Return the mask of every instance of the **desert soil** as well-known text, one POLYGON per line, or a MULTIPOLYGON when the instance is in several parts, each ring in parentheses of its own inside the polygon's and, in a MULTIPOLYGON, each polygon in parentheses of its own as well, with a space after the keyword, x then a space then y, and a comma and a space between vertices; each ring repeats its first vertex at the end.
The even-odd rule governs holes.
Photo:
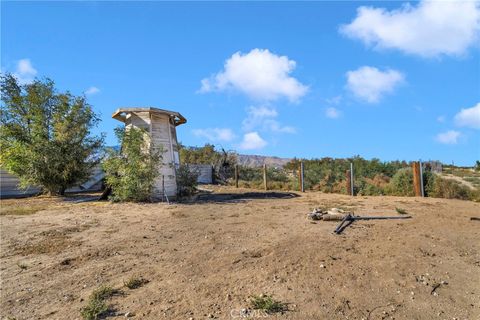
POLYGON ((107 202, 76 202, 71 199, 38 198, 1 200, 1 319, 81 319, 80 312, 92 291, 104 283, 121 291, 108 300, 112 310, 108 319, 125 319, 125 312, 135 319, 238 319, 242 308, 249 308, 249 296, 268 294, 288 305, 288 311, 274 314, 250 313, 251 318, 297 319, 480 319, 480 221, 470 221, 471 216, 480 216, 480 204, 467 201, 427 198, 375 197, 357 197, 309 192, 291 198, 286 193, 261 194, 251 190, 209 186, 214 192, 199 198, 196 202, 180 204, 114 204, 107 202), (397 215, 395 207, 405 209, 414 218, 407 220, 371 221, 356 221, 339 236, 332 233, 338 222, 310 222, 305 215, 315 207, 339 207, 366 216, 397 215), (128 289, 122 284, 132 276, 142 277, 150 281, 138 289, 128 289))

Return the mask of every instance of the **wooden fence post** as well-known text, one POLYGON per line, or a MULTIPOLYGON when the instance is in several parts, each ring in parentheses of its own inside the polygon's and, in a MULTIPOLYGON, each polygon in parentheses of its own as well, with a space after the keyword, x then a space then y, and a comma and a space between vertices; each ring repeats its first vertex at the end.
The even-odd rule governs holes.
POLYGON ((300 164, 300 188, 301 192, 305 192, 304 187, 304 165, 303 160, 300 164))
POLYGON ((267 183, 267 167, 265 163, 263 166, 263 174, 264 186, 264 190, 268 190, 267 183))
POLYGON ((302 185, 301 178, 302 180, 301 173, 301 165, 299 162, 299 166, 297 170, 298 186, 299 189, 297 190, 301 191, 301 183, 302 185))
POLYGON ((415 195, 415 196, 420 197, 422 196, 420 174, 420 169, 419 162, 414 161, 413 163, 412 161, 413 180, 413 184, 415 195))
POLYGON ((235 164, 234 170, 235 169, 234 175, 235 183, 236 188, 240 187, 239 186, 238 180, 239 176, 238 164, 235 164))
POLYGON ((346 175, 345 173, 346 180, 346 184, 347 194, 352 196, 353 195, 352 193, 351 176, 351 172, 350 170, 346 170, 346 175))
POLYGON ((353 163, 350 163, 350 173, 351 179, 350 177, 351 181, 351 195, 354 196, 355 196, 355 192, 354 187, 355 183, 354 176, 354 170, 353 163))

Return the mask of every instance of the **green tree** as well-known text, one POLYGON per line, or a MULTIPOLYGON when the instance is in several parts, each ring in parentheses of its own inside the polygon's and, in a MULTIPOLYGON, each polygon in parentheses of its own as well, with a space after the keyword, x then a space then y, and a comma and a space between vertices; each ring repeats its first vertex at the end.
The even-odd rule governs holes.
POLYGON ((154 186, 155 180, 159 175, 159 166, 161 159, 161 150, 157 150, 149 147, 149 140, 145 138, 148 134, 144 129, 131 128, 127 130, 119 127, 114 130, 121 146, 121 151, 109 150, 109 154, 103 163, 106 179, 106 183, 112 190, 112 195, 111 199, 114 201, 130 201, 135 202, 150 201, 154 186))
POLYGON ((237 158, 234 152, 223 150, 219 151, 215 150, 215 146, 211 144, 206 144, 202 147, 186 147, 180 144, 179 145, 179 153, 181 162, 185 164, 209 164, 215 167, 214 168, 216 181, 225 183, 227 179, 233 177, 234 166, 237 162, 237 158))
POLYGON ((31 84, 20 85, 15 77, 9 73, 0 77, 2 100, 0 111, 0 165, 20 178, 21 186, 35 185, 40 187, 47 193, 57 195, 63 195, 66 189, 86 179, 90 176, 93 167, 100 162, 99 151, 103 145, 103 136, 92 135, 91 130, 100 121, 84 97, 72 95, 68 92, 60 93, 56 91, 53 81, 49 79, 41 80, 36 79, 31 84))

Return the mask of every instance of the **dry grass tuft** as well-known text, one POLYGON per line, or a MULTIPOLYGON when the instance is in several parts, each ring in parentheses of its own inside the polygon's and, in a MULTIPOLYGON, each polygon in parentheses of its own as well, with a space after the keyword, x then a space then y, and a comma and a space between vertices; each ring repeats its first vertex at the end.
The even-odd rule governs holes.
POLYGON ((100 318, 106 315, 110 311, 110 307, 107 305, 106 300, 115 294, 118 291, 107 285, 103 285, 93 291, 88 300, 86 306, 81 309, 81 316, 86 320, 95 320, 100 318))
POLYGON ((251 297, 250 302, 252 309, 260 310, 264 311, 269 314, 288 311, 288 307, 286 303, 275 300, 274 298, 268 295, 262 295, 258 296, 255 296, 251 297))
POLYGON ((22 215, 20 216, 34 214, 40 211, 48 209, 48 206, 44 205, 26 206, 16 206, 10 205, 8 206, 2 205, 0 209, 0 216, 13 215, 22 215))
POLYGON ((128 280, 124 282, 124 286, 130 289, 135 289, 140 287, 148 283, 149 281, 141 277, 137 277, 133 276, 128 279, 128 280))

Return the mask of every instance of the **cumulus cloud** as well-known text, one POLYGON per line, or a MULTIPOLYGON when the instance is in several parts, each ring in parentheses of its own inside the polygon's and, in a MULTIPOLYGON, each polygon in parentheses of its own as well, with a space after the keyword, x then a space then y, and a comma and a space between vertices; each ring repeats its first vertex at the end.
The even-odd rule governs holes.
POLYGON ((253 131, 255 132, 251 132, 244 134, 243 139, 240 145, 240 149, 247 150, 260 149, 266 146, 267 142, 257 133, 259 132, 253 131))
POLYGON ((227 128, 207 128, 205 129, 195 129, 193 130, 193 134, 198 137, 202 137, 214 142, 227 142, 232 141, 235 137, 235 135, 231 129, 227 128))
POLYGON ((325 110, 325 116, 329 118, 334 119, 339 118, 341 113, 340 112, 339 110, 333 107, 330 107, 325 110))
POLYGON ((282 126, 278 120, 274 119, 279 115, 276 109, 272 107, 266 106, 250 106, 247 110, 247 117, 243 120, 242 125, 243 130, 248 131, 258 128, 266 131, 270 131, 280 133, 295 133, 296 131, 294 127, 288 126, 282 126))
POLYGON ((88 88, 85 92, 86 95, 92 95, 100 92, 100 89, 94 86, 92 86, 88 88))
POLYGON ((437 134, 436 139, 437 141, 443 144, 457 144, 458 142, 458 140, 461 134, 460 132, 454 130, 450 130, 445 132, 437 134))
POLYGON ((22 59, 17 62, 15 73, 14 71, 13 76, 17 78, 18 82, 21 84, 28 84, 32 82, 37 74, 37 71, 33 66, 30 60, 31 59, 22 59))
POLYGON ((390 11, 383 8, 366 7, 362 6, 357 9, 357 15, 351 23, 340 27, 340 32, 351 38, 358 39, 367 45, 380 49, 396 49, 406 53, 427 57, 433 57, 441 55, 455 56, 464 54, 470 46, 474 45, 479 40, 480 24, 480 6, 478 1, 422 1, 416 5, 404 4, 401 8, 390 11))
POLYGON ((393 92, 398 85, 404 82, 405 76, 400 72, 396 70, 390 69, 382 71, 374 67, 367 66, 363 66, 358 69, 353 71, 348 71, 346 75, 347 77, 347 88, 357 97, 370 103, 376 103, 386 94, 393 92))
POLYGON ((286 56, 280 56, 270 52, 268 49, 254 49, 244 55, 240 52, 235 53, 225 62, 223 70, 209 78, 201 79, 201 89, 198 91, 202 93, 214 91, 234 90, 240 92, 255 100, 268 101, 272 101, 283 97, 288 99, 293 102, 298 100, 307 93, 308 87, 299 82, 298 80, 290 75, 296 67, 296 62, 290 59, 286 56))
POLYGON ((462 108, 460 112, 456 114, 454 118, 455 122, 456 125, 464 127, 468 127, 476 129, 480 129, 480 103, 478 103, 473 107, 464 109, 462 108))

